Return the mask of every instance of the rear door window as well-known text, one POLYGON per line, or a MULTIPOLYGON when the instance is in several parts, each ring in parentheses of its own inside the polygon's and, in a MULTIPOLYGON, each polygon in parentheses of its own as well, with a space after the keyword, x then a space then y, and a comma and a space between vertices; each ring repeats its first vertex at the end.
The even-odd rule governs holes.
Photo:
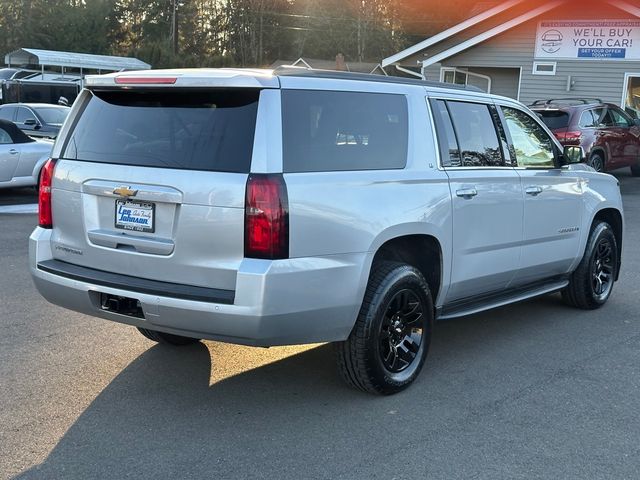
POLYGON ((484 104, 455 101, 448 101, 447 104, 456 134, 461 154, 461 167, 491 167, 506 166, 502 153, 495 125, 488 105, 484 104))
POLYGON ((259 90, 248 89, 184 90, 117 90, 93 92, 63 150, 62 157, 68 159, 115 164, 179 169, 247 173, 250 169, 259 94, 259 90))
POLYGON ((328 91, 282 90, 283 141, 283 164, 285 172, 344 171, 353 170, 400 169, 406 166, 408 146, 408 108, 405 96, 390 94, 328 91))

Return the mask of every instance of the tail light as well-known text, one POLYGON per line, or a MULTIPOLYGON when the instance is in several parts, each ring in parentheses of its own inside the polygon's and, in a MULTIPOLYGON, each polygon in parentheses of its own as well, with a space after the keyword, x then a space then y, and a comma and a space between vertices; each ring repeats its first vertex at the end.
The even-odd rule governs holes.
POLYGON ((245 257, 267 259, 283 259, 289 257, 289 226, 288 201, 286 185, 281 175, 261 174, 251 174, 248 179, 246 189, 245 214, 245 257))
POLYGON ((574 143, 579 143, 582 136, 582 132, 578 131, 562 131, 560 132, 554 132, 556 136, 561 142, 574 143))
POLYGON ((52 187, 52 182, 56 160, 50 158, 44 165, 41 171, 39 187, 39 227, 51 229, 53 224, 52 219, 52 201, 51 197, 52 187))

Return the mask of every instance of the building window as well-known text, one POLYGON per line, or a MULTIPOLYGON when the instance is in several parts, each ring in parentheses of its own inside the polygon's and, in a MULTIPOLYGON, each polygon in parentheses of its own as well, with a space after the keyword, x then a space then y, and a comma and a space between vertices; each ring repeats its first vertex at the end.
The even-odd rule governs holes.
POLYGON ((556 74, 556 66, 557 66, 556 62, 534 62, 533 67, 533 75, 547 75, 552 76, 556 74))
POLYGON ((441 82, 467 86, 473 86, 478 88, 487 93, 491 93, 491 79, 489 76, 453 67, 441 67, 441 82))

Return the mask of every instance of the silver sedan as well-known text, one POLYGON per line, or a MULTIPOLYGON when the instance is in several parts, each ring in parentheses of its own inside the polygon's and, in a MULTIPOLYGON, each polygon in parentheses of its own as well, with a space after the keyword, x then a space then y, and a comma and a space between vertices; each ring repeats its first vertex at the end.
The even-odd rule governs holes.
POLYGON ((51 140, 35 140, 26 135, 10 121, 0 120, 0 188, 34 186, 38 184, 40 171, 50 154, 53 144, 51 140))

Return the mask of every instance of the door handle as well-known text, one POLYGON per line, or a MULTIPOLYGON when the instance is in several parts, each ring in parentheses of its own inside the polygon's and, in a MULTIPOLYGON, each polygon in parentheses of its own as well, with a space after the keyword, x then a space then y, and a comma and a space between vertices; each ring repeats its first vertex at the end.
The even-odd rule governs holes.
POLYGON ((10 149, 9 152, 11 155, 15 155, 18 154, 18 150, 14 149, 10 149))
POLYGON ((456 191, 456 195, 459 197, 467 198, 468 199, 474 197, 478 194, 477 190, 474 188, 466 188, 464 189, 460 189, 456 191))
POLYGON ((542 187, 538 186, 530 186, 525 189, 525 193, 529 195, 536 196, 541 193, 543 192, 543 191, 542 187))

